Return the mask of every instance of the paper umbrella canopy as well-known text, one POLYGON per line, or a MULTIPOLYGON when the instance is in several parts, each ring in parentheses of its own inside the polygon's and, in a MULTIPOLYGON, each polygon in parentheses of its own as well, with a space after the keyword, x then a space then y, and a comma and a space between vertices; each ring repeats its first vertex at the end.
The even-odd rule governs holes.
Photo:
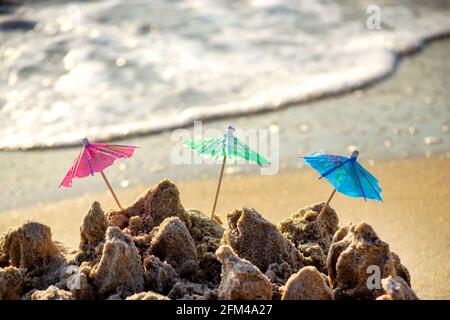
POLYGON ((235 128, 229 126, 225 135, 219 136, 196 139, 191 139, 183 142, 184 146, 199 155, 214 157, 220 156, 230 158, 240 158, 257 163, 261 166, 266 165, 270 163, 262 156, 253 150, 252 149, 233 135, 235 128))
POLYGON ((382 191, 376 178, 361 165, 356 161, 360 153, 355 150, 349 157, 327 154, 316 153, 303 157, 304 161, 320 173, 319 179, 324 178, 333 185, 334 189, 329 198, 323 207, 317 219, 321 217, 326 208, 333 197, 336 191, 351 197, 361 197, 365 199, 372 199, 382 202, 381 195, 382 191))
POLYGON ((133 146, 118 145, 114 145, 98 143, 90 143, 87 138, 83 138, 83 146, 78 155, 75 159, 60 185, 60 187, 71 187, 74 178, 82 178, 90 175, 92 176, 96 173, 100 173, 105 181, 115 200, 119 207, 122 208, 112 188, 103 171, 108 167, 112 165, 116 159, 123 158, 128 158, 132 156, 137 147, 133 146))
POLYGON ((365 199, 373 199, 378 201, 382 201, 381 195, 382 191, 376 178, 362 166, 357 161, 358 151, 354 151, 349 157, 345 157, 336 155, 315 153, 309 156, 304 157, 304 161, 320 173, 320 178, 325 178, 328 182, 332 184, 337 191, 351 197, 361 197, 365 199))
POLYGON ((252 150, 244 143, 234 136, 235 129, 233 127, 229 126, 226 133, 224 135, 199 139, 193 139, 182 142, 184 146, 199 155, 211 157, 223 157, 223 161, 212 211, 210 217, 215 218, 215 211, 225 166, 227 158, 241 158, 256 163, 261 166, 267 165, 270 163, 263 156, 252 150))

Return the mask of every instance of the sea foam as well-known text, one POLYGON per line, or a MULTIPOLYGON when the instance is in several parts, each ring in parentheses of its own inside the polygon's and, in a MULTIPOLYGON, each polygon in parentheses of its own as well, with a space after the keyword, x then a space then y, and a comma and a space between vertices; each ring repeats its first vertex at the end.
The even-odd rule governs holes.
POLYGON ((203 120, 275 110, 287 106, 341 93, 368 85, 389 75, 394 71, 400 56, 419 50, 427 40, 450 34, 449 8, 400 1, 397 5, 380 5, 382 28, 371 30, 366 26, 368 1, 360 1, 353 6, 333 1, 261 1, 239 2, 198 0, 194 1, 132 1, 105 0, 67 4, 58 2, 38 2, 20 7, 16 13, 0 17, 1 21, 16 18, 37 20, 35 28, 29 31, 0 32, 0 58, 0 149, 20 149, 77 145, 86 134, 93 140, 101 141, 138 134, 153 133, 190 125, 195 120, 203 120))

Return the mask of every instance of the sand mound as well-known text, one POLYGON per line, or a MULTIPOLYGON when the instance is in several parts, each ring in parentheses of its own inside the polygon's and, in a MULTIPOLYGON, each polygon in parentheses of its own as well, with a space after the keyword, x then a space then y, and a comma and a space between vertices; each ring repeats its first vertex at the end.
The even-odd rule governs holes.
POLYGON ((170 299, 163 295, 153 292, 149 291, 151 292, 143 292, 135 294, 126 298, 126 300, 170 300, 170 299))
POLYGON ((267 277, 255 266, 247 260, 239 258, 230 246, 224 245, 217 250, 216 254, 222 264, 222 279, 219 288, 218 295, 219 299, 230 300, 270 300, 272 297, 272 285, 267 277))
POLYGON ((224 231, 224 229, 216 220, 212 220, 205 214, 195 209, 189 209, 187 213, 189 217, 191 224, 189 231, 195 243, 199 267, 196 277, 200 281, 207 282, 211 282, 218 286, 220 281, 221 265, 216 256, 215 253, 219 246, 220 246, 224 231))
POLYGON ((50 228, 37 222, 30 221, 25 223, 21 226, 10 231, 3 236, 0 241, 0 260, 3 265, 10 265, 19 268, 27 269, 27 272, 39 271, 52 264, 57 263, 62 263, 64 259, 62 252, 55 242, 52 241, 50 228))
POLYGON ((73 300, 72 292, 71 294, 70 292, 57 288, 58 287, 52 285, 52 286, 48 287, 46 290, 36 291, 31 295, 31 300, 73 300))
POLYGON ((172 288, 178 280, 176 271, 171 265, 164 261, 162 261, 156 256, 151 255, 144 259, 144 277, 146 289, 152 290, 159 293, 167 294, 172 288))
POLYGON ((230 214, 228 214, 228 220, 229 228, 224 234, 223 241, 232 247, 235 252, 241 257, 249 261, 259 268, 262 272, 266 272, 270 265, 274 263, 279 264, 285 262, 292 267, 293 270, 297 270, 304 266, 308 262, 289 240, 285 238, 273 224, 266 220, 258 213, 253 209, 244 208, 242 209, 236 209, 230 214))
POLYGON ((385 292, 379 283, 372 283, 372 285, 368 285, 373 274, 377 275, 378 280, 391 276, 407 275, 407 279, 403 279, 404 283, 409 287, 409 273, 405 267, 401 265, 398 256, 390 252, 389 245, 381 240, 370 225, 363 223, 357 225, 349 225, 337 231, 333 239, 327 259, 327 265, 329 281, 331 285, 334 289, 336 298, 360 298, 371 299, 376 298, 385 292))
POLYGON ((418 298, 414 291, 411 289, 404 279, 398 276, 390 276, 382 280, 382 286, 385 292, 385 294, 377 298, 377 300, 417 300, 418 298))
POLYGON ((11 266, 4 268, 0 268, 0 300, 14 300, 19 299, 23 289, 24 281, 24 275, 21 270, 11 266))
POLYGON ((281 288, 282 293, 282 300, 333 300, 334 298, 333 291, 326 283, 324 275, 319 272, 315 267, 309 266, 310 267, 305 267, 289 278, 285 286, 281 288))
POLYGON ((326 259, 332 240, 334 234, 338 229, 338 218, 336 212, 328 206, 318 222, 317 218, 325 203, 311 205, 306 207, 293 214, 288 218, 280 222, 278 228, 287 239, 291 240, 300 252, 306 257, 310 257, 314 266, 316 266, 320 271, 325 272, 326 264, 326 259))
POLYGON ((110 225, 123 229, 129 226, 131 217, 139 217, 143 220, 134 220, 134 224, 138 224, 139 228, 132 224, 131 227, 135 234, 146 233, 154 227, 158 226, 163 220, 169 217, 176 216, 189 228, 190 226, 190 221, 185 210, 180 202, 178 189, 175 184, 168 180, 162 180, 159 184, 140 195, 133 204, 122 210, 112 210, 107 213, 107 217, 110 225))
POLYGON ((171 181, 165 180, 142 194, 134 203, 123 210, 111 210, 105 215, 99 203, 94 202, 81 223, 79 248, 77 252, 69 257, 61 246, 52 240, 50 228, 37 222, 27 222, 0 237, 0 299, 46 300, 55 299, 164 300, 169 299, 202 300, 231 299, 274 299, 295 300, 355 298, 360 299, 401 300, 418 299, 412 288, 409 273, 396 254, 390 251, 388 244, 382 241, 369 224, 349 225, 339 229, 337 213, 329 207, 320 221, 316 219, 324 203, 305 207, 281 222, 277 228, 254 209, 236 209, 227 215, 228 225, 226 230, 216 221, 195 209, 185 210, 180 201, 178 189, 171 181))
POLYGON ((157 227, 153 229, 152 233, 154 233, 150 243, 149 253, 156 256, 162 260, 168 262, 181 276, 195 272, 198 268, 198 262, 195 244, 188 230, 178 217, 171 217, 166 219, 157 227))
POLYGON ((94 202, 86 216, 84 218, 81 226, 80 227, 80 238, 79 251, 74 258, 76 264, 80 264, 85 261, 88 261, 94 264, 98 261, 101 255, 101 250, 105 240, 105 236, 108 225, 104 212, 98 202, 94 202))
POLYGON ((101 259, 98 265, 93 268, 90 275, 97 290, 98 294, 101 298, 111 294, 118 294, 125 297, 133 293, 139 292, 143 290, 144 286, 143 268, 140 256, 134 244, 131 236, 123 233, 118 227, 109 227, 107 231, 107 235, 101 259))
MULTIPOLYGON (((50 285, 59 282, 67 266, 62 247, 52 240, 50 227, 34 221, 28 221, 22 225, 7 232, 0 239, 0 260, 2 266, 9 266, 19 268, 23 279, 21 291, 25 293, 31 290, 41 290, 46 288, 50 285)), ((5 280, 12 281, 10 277, 15 273, 14 269, 6 268, 2 271, 6 271, 5 280)), ((6 296, 10 296, 9 289, 6 289, 6 296)))

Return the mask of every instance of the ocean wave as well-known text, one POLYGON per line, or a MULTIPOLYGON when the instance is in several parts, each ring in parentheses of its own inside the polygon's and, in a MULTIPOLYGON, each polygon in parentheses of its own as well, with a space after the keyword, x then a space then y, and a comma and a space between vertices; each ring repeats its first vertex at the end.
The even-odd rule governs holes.
POLYGON ((88 136, 93 140, 102 141, 134 135, 153 133, 191 125, 194 120, 208 120, 274 110, 363 87, 389 75, 395 70, 399 56, 419 50, 427 40, 450 34, 449 6, 414 5, 402 0, 396 5, 380 4, 382 29, 370 30, 366 25, 368 1, 341 1, 244 1, 138 1, 103 0, 99 1, 64 3, 55 1, 26 4, 12 14, 0 16, 0 22, 15 18, 36 22, 35 28, 28 31, 0 32, 0 142, 0 149, 23 149, 67 146, 79 144, 81 137, 88 136))

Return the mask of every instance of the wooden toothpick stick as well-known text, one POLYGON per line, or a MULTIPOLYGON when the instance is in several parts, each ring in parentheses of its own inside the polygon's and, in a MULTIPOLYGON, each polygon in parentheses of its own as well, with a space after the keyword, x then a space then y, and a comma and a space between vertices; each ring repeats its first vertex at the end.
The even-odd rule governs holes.
POLYGON ((215 197, 213 208, 211 214, 211 219, 214 219, 214 215, 217 203, 218 197, 220 190, 222 180, 225 166, 226 162, 226 156, 224 156, 222 165, 220 175, 219 180, 215 197))
POLYGON ((100 172, 108 188, 115 200, 118 206, 122 211, 123 209, 123 208, 120 203, 117 197, 110 184, 103 171, 100 172))
POLYGON ((330 196, 325 204, 317 217, 316 221, 320 220, 322 218, 325 211, 333 197, 336 192, 336 189, 334 189, 330 196))

